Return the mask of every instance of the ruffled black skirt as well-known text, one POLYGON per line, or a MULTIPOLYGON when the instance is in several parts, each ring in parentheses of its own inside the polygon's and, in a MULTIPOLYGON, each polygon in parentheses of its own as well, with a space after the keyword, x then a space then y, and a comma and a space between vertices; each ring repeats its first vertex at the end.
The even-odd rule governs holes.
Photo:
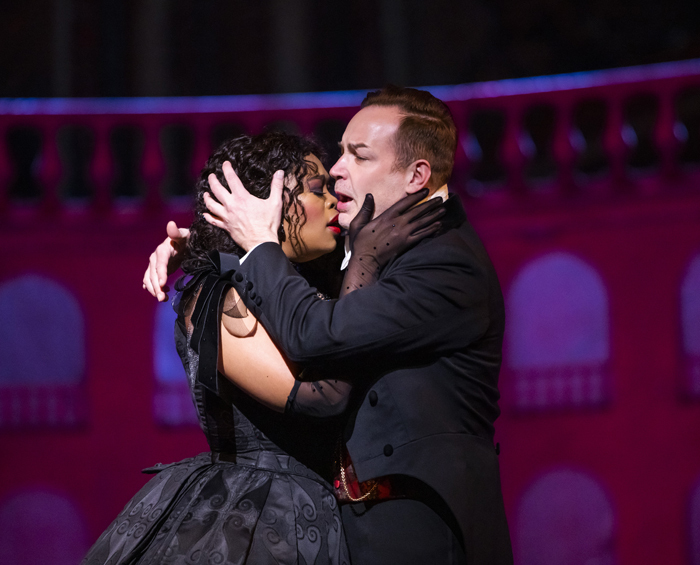
POLYGON ((159 465, 145 471, 158 473, 131 500, 110 526, 99 538, 82 561, 82 565, 171 564, 201 564, 224 565, 252 564, 349 565, 348 552, 337 503, 327 483, 316 474, 290 456, 265 451, 237 455, 235 464, 219 454, 205 453, 170 465, 159 465))

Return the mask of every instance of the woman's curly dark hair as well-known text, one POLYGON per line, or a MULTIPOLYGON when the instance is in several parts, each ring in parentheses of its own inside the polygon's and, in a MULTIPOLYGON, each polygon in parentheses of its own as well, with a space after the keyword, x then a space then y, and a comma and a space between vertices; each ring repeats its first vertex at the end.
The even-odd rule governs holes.
MULTIPOLYGON (((225 230, 211 225, 204 218, 202 214, 207 211, 202 195, 207 191, 213 198, 207 177, 213 173, 227 190, 228 185, 222 171, 223 162, 229 161, 246 189, 255 196, 266 199, 269 195, 272 178, 275 171, 284 170, 286 180, 290 175, 296 178, 296 186, 290 189, 285 186, 282 221, 288 221, 290 242, 294 249, 300 251, 305 245, 297 236, 306 219, 304 209, 298 198, 303 191, 303 179, 308 173, 317 174, 317 167, 304 159, 311 153, 323 159, 323 149, 314 141, 304 137, 277 132, 268 132, 254 136, 245 135, 226 141, 211 155, 201 173, 196 185, 195 217, 191 227, 182 268, 186 274, 209 264, 207 254, 212 250, 244 256, 245 252, 225 230), (300 213, 289 214, 296 208, 300 213)), ((278 233, 281 242, 286 240, 282 223, 278 233)))

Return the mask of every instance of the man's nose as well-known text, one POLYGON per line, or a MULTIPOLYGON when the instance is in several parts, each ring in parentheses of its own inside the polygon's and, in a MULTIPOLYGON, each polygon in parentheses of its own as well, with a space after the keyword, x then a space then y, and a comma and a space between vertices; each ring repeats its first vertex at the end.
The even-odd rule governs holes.
POLYGON ((343 155, 334 164, 329 171, 330 176, 336 179, 342 177, 346 167, 343 166, 343 155))

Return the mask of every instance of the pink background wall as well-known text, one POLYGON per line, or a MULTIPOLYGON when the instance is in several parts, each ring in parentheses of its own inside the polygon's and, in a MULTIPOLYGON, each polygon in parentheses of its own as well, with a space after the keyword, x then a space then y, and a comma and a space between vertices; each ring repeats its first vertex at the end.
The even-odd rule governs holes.
MULTIPOLYGON (((531 328, 523 312, 541 310, 547 320, 534 337, 508 329, 501 382, 503 415, 497 423, 504 494, 518 564, 622 563, 700 564, 700 397, 687 370, 697 359, 683 339, 681 290, 692 261, 700 256, 700 164, 682 153, 700 137, 678 107, 678 95, 700 89, 700 62, 689 64, 434 89, 435 94, 448 100, 460 128, 462 142, 452 189, 460 194, 497 267, 513 328, 531 328), (609 166, 589 177, 579 170, 580 158, 595 142, 577 143, 574 111, 578 103, 593 98, 602 100, 608 109, 599 141, 609 166), (603 293, 596 299, 582 277, 555 270, 527 292, 517 292, 517 279, 551 254, 580 261, 602 284, 603 293), (504 113, 505 125, 490 158, 484 139, 475 153, 471 117, 483 109, 504 113), (659 100, 649 128, 625 117, 626 103, 641 92, 659 100), (526 111, 538 103, 554 108, 556 124, 547 135, 525 126, 526 111), (595 366, 605 393, 581 398, 572 382, 595 366), (474 180, 479 164, 492 157, 503 170, 503 181, 474 180), (556 167, 552 174, 539 180, 528 177, 527 165, 549 154, 556 167), (647 135, 656 155, 650 164, 635 168, 629 164, 647 135), (575 331, 588 318, 604 333, 603 349, 575 331), (522 402, 522 385, 555 390, 534 403, 522 402), (540 353, 529 355, 517 343, 536 344, 540 353), (572 296, 593 296, 580 309, 572 296), (536 307, 519 304, 517 300, 535 300, 536 307), (637 142, 630 142, 628 127, 634 130, 637 142), (551 344, 568 348, 564 355, 551 344)), ((43 133, 42 157, 31 169, 43 188, 41 197, 26 201, 11 196, 17 169, 8 149, 0 152, 0 313, 3 288, 18 277, 35 274, 57 283, 76 299, 84 323, 84 372, 68 393, 54 382, 31 386, 13 381, 10 348, 21 348, 23 355, 41 357, 45 338, 38 329, 21 343, 6 326, 0 359, 0 555, 21 564, 43 563, 42 550, 29 544, 24 523, 42 527, 55 542, 54 562, 69 563, 94 540, 144 482, 140 468, 188 457, 207 449, 195 425, 167 426, 154 421, 154 395, 159 388, 155 373, 154 340, 157 304, 140 286, 149 253, 162 238, 167 219, 188 223, 187 205, 160 192, 168 168, 157 133, 164 123, 185 123, 195 132, 191 171, 195 171, 210 150, 206 134, 219 121, 234 122, 253 132, 281 117, 292 119, 302 132, 313 132, 321 118, 349 119, 363 95, 342 93, 327 96, 212 99, 56 102, 0 101, 0 149, 12 127, 31 125, 43 133), (94 151, 86 171, 94 196, 86 201, 65 201, 58 190, 65 167, 52 140, 62 125, 81 122, 94 133, 94 151), (117 166, 108 146, 109 128, 126 122, 146 132, 139 167, 147 189, 142 199, 114 199, 109 189, 117 166), (50 402, 66 403, 79 401, 74 420, 47 419, 50 402), (40 524, 37 507, 56 519, 40 524), (64 532, 57 524, 75 524, 64 532)), ((53 315, 58 309, 50 296, 28 323, 71 334, 76 328, 53 315)), ((37 362, 62 364, 60 354, 37 362)))

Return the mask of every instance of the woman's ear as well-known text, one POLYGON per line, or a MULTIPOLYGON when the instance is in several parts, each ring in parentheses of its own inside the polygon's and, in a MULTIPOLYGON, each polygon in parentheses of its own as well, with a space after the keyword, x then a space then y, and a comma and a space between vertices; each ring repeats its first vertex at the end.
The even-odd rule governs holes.
POLYGON ((406 189, 407 194, 413 194, 425 187, 426 187, 430 180, 432 171, 430 163, 424 159, 420 159, 413 162, 407 169, 407 173, 409 174, 408 185, 406 189))

